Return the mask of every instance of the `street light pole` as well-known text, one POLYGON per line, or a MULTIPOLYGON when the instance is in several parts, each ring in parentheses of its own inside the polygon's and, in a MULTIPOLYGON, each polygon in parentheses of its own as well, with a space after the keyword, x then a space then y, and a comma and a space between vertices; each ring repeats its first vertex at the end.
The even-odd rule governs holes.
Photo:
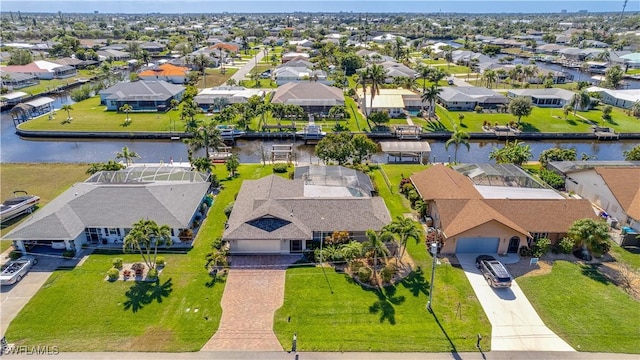
POLYGON ((436 242, 432 242, 430 247, 430 251, 432 255, 433 259, 432 264, 431 280, 430 284, 429 299, 427 305, 427 310, 432 313, 432 306, 431 308, 433 291, 434 279, 435 268, 436 262, 437 248, 437 244, 436 242))

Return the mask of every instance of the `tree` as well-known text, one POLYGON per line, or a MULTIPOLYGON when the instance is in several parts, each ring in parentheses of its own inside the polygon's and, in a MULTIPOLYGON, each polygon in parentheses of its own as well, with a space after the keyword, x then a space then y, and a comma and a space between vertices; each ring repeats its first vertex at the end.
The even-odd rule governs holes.
POLYGON ((491 69, 487 69, 483 72, 482 77, 485 82, 487 88, 491 89, 497 78, 497 75, 495 71, 491 69))
POLYGON ((136 152, 130 151, 128 147, 124 146, 121 151, 116 153, 116 159, 124 159, 125 163, 127 167, 131 165, 133 163, 133 159, 136 158, 141 158, 136 152))
POLYGON ((238 158, 236 154, 232 154, 225 162, 226 169, 228 170, 230 174, 229 177, 231 178, 235 177, 238 166, 239 167, 240 163, 238 158))
POLYGON ((143 260, 149 269, 155 269, 158 246, 163 245, 169 247, 172 245, 171 229, 168 225, 158 225, 155 221, 147 219, 140 219, 138 222, 134 223, 130 231, 125 237, 123 243, 123 252, 138 251, 141 255, 143 260))
POLYGON ((569 149, 563 149, 558 147, 554 147, 545 150, 540 153, 539 157, 539 161, 542 167, 546 167, 549 162, 556 161, 575 161, 577 158, 577 153, 575 148, 569 149))
POLYGON ((378 145, 364 134, 355 134, 351 140, 353 151, 352 156, 354 164, 360 164, 363 160, 368 158, 377 152, 378 148, 378 145))
POLYGON ((208 159, 210 155, 210 150, 217 151, 224 146, 224 142, 221 136, 220 130, 216 125, 215 120, 208 125, 203 125, 196 128, 193 132, 192 138, 185 141, 189 148, 190 157, 194 153, 201 149, 205 148, 205 157, 208 159))
POLYGON ((385 243, 389 242, 393 240, 393 236, 389 232, 385 231, 378 233, 370 229, 366 231, 366 235, 368 240, 363 244, 363 251, 367 254, 373 258, 373 269, 374 277, 378 282, 377 269, 377 260, 379 256, 382 256, 385 260, 389 254, 389 251, 385 243))
POLYGON ((130 121, 129 113, 133 110, 132 106, 126 103, 120 107, 119 110, 119 111, 124 112, 126 113, 126 117, 125 121, 130 121))
POLYGON ((363 244, 359 241, 353 240, 339 246, 339 250, 343 258, 348 262, 352 261, 362 255, 363 248, 363 244))
POLYGON ((632 114, 636 117, 640 117, 640 100, 636 101, 632 104, 631 109, 632 114))
POLYGON ((207 67, 209 63, 209 59, 207 55, 203 54, 200 54, 195 57, 194 61, 194 65, 196 65, 202 74, 203 80, 203 88, 206 88, 206 67, 207 67))
POLYGON ((524 143, 518 142, 518 140, 514 140, 513 142, 507 141, 503 148, 496 148, 491 151, 489 158, 496 161, 498 163, 511 163, 517 165, 521 165, 532 157, 531 149, 529 145, 525 145, 524 143))
POLYGON ((445 150, 447 151, 450 145, 454 144, 455 148, 454 153, 454 163, 457 163, 457 155, 458 149, 460 145, 464 145, 470 151, 470 145, 468 140, 470 136, 467 132, 461 129, 455 123, 453 126, 453 132, 450 139, 445 142, 445 150))
POLYGON ((370 108, 373 109, 373 101, 376 95, 380 94, 380 87, 384 84, 386 75, 386 71, 384 67, 378 64, 373 64, 370 68, 369 74, 370 88, 371 97, 370 102, 370 108))
POLYGON ((381 126, 388 123, 390 120, 390 118, 387 111, 385 110, 383 111, 376 111, 371 113, 369 117, 369 120, 374 123, 375 127, 381 126))
POLYGON ((608 225, 603 221, 586 218, 577 220, 572 224, 567 233, 568 237, 573 240, 575 245, 583 248, 583 250, 587 250, 598 256, 608 252, 608 242, 610 238, 608 225))
POLYGON ((8 65, 25 65, 30 63, 33 61, 33 57, 29 49, 15 49, 11 51, 10 59, 9 57, 8 65))
POLYGON ((125 168, 125 166, 113 160, 109 160, 108 162, 104 163, 94 163, 90 164, 90 166, 86 171, 87 174, 91 174, 92 175, 98 172, 103 171, 117 171, 125 168))
POLYGON ((347 133, 330 133, 318 142, 315 149, 315 152, 318 157, 326 163, 331 161, 335 161, 340 165, 346 164, 353 152, 353 145, 351 141, 351 135, 347 133))
POLYGON ((369 75, 369 68, 364 68, 366 69, 361 70, 358 74, 354 76, 354 78, 356 82, 356 91, 359 84, 362 88, 363 93, 362 100, 361 98, 362 103, 361 107, 364 114, 368 122, 368 116, 366 100, 366 92, 367 82, 369 75))
POLYGON ((438 96, 443 90, 436 85, 438 84, 432 84, 421 96, 421 100, 423 103, 428 101, 430 105, 429 106, 429 110, 428 115, 429 119, 435 116, 435 102, 438 96))
POLYGON ((591 98, 589 94, 586 90, 584 90, 574 95, 571 100, 571 106, 573 107, 574 115, 575 116, 578 109, 582 111, 586 111, 589 109, 591 102, 591 98))
POLYGON ((562 109, 564 115, 565 121, 567 118, 569 113, 573 111, 574 109, 572 105, 570 104, 565 104, 562 109))
POLYGON ((417 242, 419 242, 422 236, 422 232, 416 227, 416 223, 411 219, 406 217, 401 216, 397 216, 390 224, 385 227, 385 230, 394 235, 402 249, 402 253, 398 252, 398 256, 397 258, 399 261, 403 257, 405 252, 408 239, 413 238, 417 242))
POLYGON ((207 157, 198 157, 196 158, 191 158, 190 160, 191 166, 197 170, 198 171, 204 173, 211 173, 212 170, 214 166, 211 161, 211 159, 207 157))
POLYGON ((508 109, 511 114, 517 117, 517 123, 520 124, 521 119, 523 116, 526 117, 530 115, 532 111, 532 104, 530 98, 518 97, 513 99, 509 102, 508 109))
POLYGON ((640 161, 640 145, 638 145, 629 150, 627 150, 623 151, 624 156, 626 161, 640 161))
POLYGON ((67 119, 65 120, 69 121, 71 120, 70 111, 73 110, 72 106, 68 104, 64 104, 66 105, 62 105, 61 110, 66 111, 67 113, 67 119))
POLYGON ((604 87, 615 89, 619 88, 623 77, 625 73, 620 65, 617 65, 610 67, 606 70, 605 75, 604 87))

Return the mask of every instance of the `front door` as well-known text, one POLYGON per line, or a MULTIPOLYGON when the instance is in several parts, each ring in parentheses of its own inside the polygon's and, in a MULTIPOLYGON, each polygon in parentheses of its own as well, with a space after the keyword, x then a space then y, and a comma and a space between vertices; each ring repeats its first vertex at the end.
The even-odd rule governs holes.
POLYGON ((510 239, 507 253, 517 253, 518 251, 520 240, 520 238, 516 236, 515 236, 510 239))

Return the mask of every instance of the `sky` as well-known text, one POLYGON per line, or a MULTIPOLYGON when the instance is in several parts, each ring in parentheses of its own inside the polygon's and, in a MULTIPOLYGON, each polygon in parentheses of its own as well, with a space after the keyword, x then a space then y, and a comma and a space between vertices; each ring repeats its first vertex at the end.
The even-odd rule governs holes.
MULTIPOLYGON (((68 1, 63 0, 0 0, 0 12, 37 12, 92 13, 96 11, 104 13, 271 13, 312 12, 395 13, 548 13, 556 13, 566 9, 569 13, 584 10, 591 12, 621 12, 624 0, 540 0, 536 1, 508 0, 480 0, 476 1, 454 0, 363 0, 329 1, 307 0, 280 1, 262 0, 97 0, 68 1)), ((625 11, 631 12, 640 11, 640 0, 629 0, 625 11)))

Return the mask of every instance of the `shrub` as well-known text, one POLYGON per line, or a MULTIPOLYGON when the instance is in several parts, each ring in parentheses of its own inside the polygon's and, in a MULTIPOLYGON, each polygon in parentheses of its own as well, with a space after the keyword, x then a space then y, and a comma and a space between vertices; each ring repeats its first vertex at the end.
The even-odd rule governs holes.
POLYGON ((120 274, 119 270, 115 268, 112 268, 107 271, 107 274, 109 281, 114 281, 118 279, 120 274))
POLYGON ((411 204, 413 206, 417 200, 420 200, 420 196, 416 190, 412 190, 408 193, 407 197, 411 204))
POLYGON ((519 252, 520 256, 527 257, 531 257, 532 255, 532 249, 529 248, 524 246, 521 246, 519 250, 519 252))
POLYGON ((356 274, 356 275, 360 281, 364 283, 368 283, 370 280, 372 275, 372 271, 370 268, 366 267, 362 266, 364 267, 359 268, 356 274))
POLYGON ((474 111, 477 113, 482 113, 483 109, 483 107, 478 105, 474 108, 474 111))
POLYGON ((353 260, 349 265, 353 274, 357 274, 360 269, 366 265, 361 261, 357 260, 353 260))
POLYGON ((406 196, 408 196, 409 192, 413 191, 415 188, 413 184, 411 183, 406 183, 401 185, 401 192, 406 196))
POLYGON ((276 173, 285 173, 288 171, 288 167, 287 164, 282 163, 278 163, 278 164, 273 165, 273 172, 276 173))
POLYGON ((381 270, 380 274, 382 279, 384 283, 389 283, 393 277, 397 272, 397 269, 395 265, 391 263, 389 263, 381 270))
POLYGON ((565 183, 564 178, 560 175, 554 172, 546 169, 541 169, 539 174, 541 179, 545 182, 550 186, 554 188, 559 190, 564 188, 565 183))
POLYGON ((570 254, 572 251, 574 247, 574 242, 570 238, 564 237, 557 244, 557 246, 560 252, 564 254, 570 254))
POLYGON ((12 250, 9 255, 9 257, 11 260, 15 260, 21 257, 22 256, 22 252, 18 250, 12 250))
POLYGON ((153 268, 148 271, 147 276, 148 279, 153 280, 158 278, 158 273, 157 269, 153 268))
POLYGON ((223 211, 226 217, 229 218, 234 206, 235 202, 231 202, 225 207, 223 211))
POLYGON ((165 258, 162 256, 158 256, 156 260, 156 265, 159 266, 165 266, 166 262, 165 258))
POLYGON ((76 251, 74 250, 65 250, 62 254, 64 258, 69 259, 75 257, 76 253, 76 251))
POLYGON ((114 260, 113 258, 112 264, 114 268, 118 268, 118 269, 122 268, 123 260, 122 258, 115 258, 114 260))
POLYGON ((532 249, 532 256, 538 258, 542 256, 547 253, 550 249, 551 245, 551 241, 547 238, 540 238, 542 239, 538 239, 532 249))

